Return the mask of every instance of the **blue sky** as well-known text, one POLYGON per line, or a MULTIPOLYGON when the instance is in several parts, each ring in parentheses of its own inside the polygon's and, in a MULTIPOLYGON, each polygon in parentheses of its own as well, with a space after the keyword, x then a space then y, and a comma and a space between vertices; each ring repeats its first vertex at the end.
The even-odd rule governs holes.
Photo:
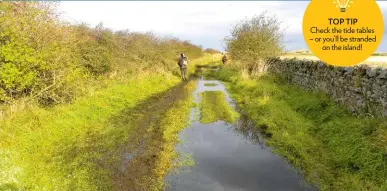
MULTIPOLYGON (((204 1, 177 1, 164 2, 154 1, 88 1, 83 2, 77 1, 63 1, 59 3, 59 9, 63 14, 63 19, 73 22, 86 22, 92 27, 103 21, 104 26, 116 30, 127 29, 131 31, 148 32, 153 32, 159 35, 166 36, 173 36, 183 40, 188 40, 205 48, 215 48, 223 51, 223 38, 229 35, 230 29, 236 22, 243 19, 247 19, 266 10, 271 15, 275 16, 282 22, 282 26, 285 30, 285 34, 286 50, 308 49, 302 35, 302 20, 305 9, 309 2, 305 1, 237 1, 233 2, 227 1, 216 1, 212 2, 204 1)), ((387 26, 387 2, 377 1, 383 13, 384 17, 385 26, 387 26)), ((378 51, 387 52, 387 30, 385 30, 383 40, 379 47, 378 51)))

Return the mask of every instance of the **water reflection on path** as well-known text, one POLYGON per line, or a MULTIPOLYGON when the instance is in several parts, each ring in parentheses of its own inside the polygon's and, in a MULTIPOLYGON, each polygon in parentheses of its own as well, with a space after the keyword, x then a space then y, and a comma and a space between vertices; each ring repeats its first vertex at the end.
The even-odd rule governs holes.
MULTIPOLYGON (((237 124, 233 125, 226 122, 220 121, 210 124, 201 124, 198 120, 194 120, 191 125, 180 133, 180 139, 184 142, 176 147, 177 152, 192 154, 196 166, 188 167, 188 172, 176 174, 169 174, 166 178, 166 182, 170 187, 166 190, 175 191, 202 191, 200 190, 215 191, 237 190, 244 191, 264 191, 311 190, 303 185, 303 180, 290 165, 289 165, 280 157, 273 154, 269 148, 265 146, 259 133, 250 123, 246 118, 242 117, 237 124)), ((235 106, 226 91, 225 87, 218 81, 213 81, 199 80, 197 89, 194 93, 196 102, 200 101, 196 93, 204 91, 223 91, 226 95, 227 101, 233 106, 235 106), (217 83, 217 86, 204 86, 205 83, 217 83)))

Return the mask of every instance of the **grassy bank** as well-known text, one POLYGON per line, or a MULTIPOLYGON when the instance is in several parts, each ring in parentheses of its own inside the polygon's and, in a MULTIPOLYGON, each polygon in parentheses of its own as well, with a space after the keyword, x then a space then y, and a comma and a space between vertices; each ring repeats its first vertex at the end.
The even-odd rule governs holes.
MULTIPOLYGON (((0 6, 2 14, 0 20, 0 190, 111 190, 124 183, 119 178, 126 177, 118 172, 125 152, 137 151, 138 143, 150 137, 159 140, 158 145, 163 147, 173 143, 171 136, 176 132, 163 132, 172 129, 183 128, 185 110, 189 101, 187 96, 172 98, 163 105, 155 108, 156 112, 151 121, 157 121, 156 134, 138 129, 150 129, 153 125, 141 119, 148 116, 144 112, 154 113, 147 108, 159 102, 165 95, 167 90, 175 89, 182 86, 179 70, 176 62, 180 52, 184 52, 193 63, 189 67, 189 73, 193 75, 196 59, 203 55, 202 48, 189 42, 173 38, 163 38, 150 33, 140 33, 123 31, 113 31, 100 24, 94 27, 83 24, 73 24, 62 21, 54 3, 30 2, 2 2, 0 6), (172 119, 168 110, 178 110, 183 114, 180 118, 172 119), (161 122, 163 117, 175 122, 169 126, 161 122), (164 142, 162 136, 168 136, 164 142), (171 105, 177 100, 177 105, 171 105)), ((154 177, 155 172, 159 177, 169 166, 164 162, 160 162, 165 167, 157 167, 143 161, 167 161, 165 156, 160 158, 157 154, 171 150, 151 150, 149 146, 148 152, 154 151, 150 160, 148 155, 141 154, 129 164, 144 164, 145 172, 129 180, 130 188, 144 182, 140 177, 150 177, 158 182, 159 178, 154 177)), ((205 63, 208 56, 198 60, 205 63)))
POLYGON ((387 143, 387 125, 386 120, 369 117, 354 117, 346 110, 335 104, 324 94, 307 92, 295 86, 290 85, 278 78, 267 75, 255 78, 244 77, 237 71, 226 67, 221 70, 210 75, 226 82, 228 90, 236 101, 241 110, 249 116, 257 128, 265 132, 267 144, 271 145, 277 153, 281 154, 295 166, 302 170, 307 180, 317 186, 322 190, 387 190, 387 185, 387 143))
POLYGON ((89 89, 93 89, 104 83, 106 79, 126 78, 144 71, 167 71, 179 74, 176 61, 180 53, 184 52, 191 60, 197 59, 203 55, 202 48, 187 41, 183 41, 175 38, 168 38, 160 37, 150 33, 129 32, 128 30, 114 31, 105 27, 101 23, 96 26, 89 26, 85 24, 76 24, 65 22, 60 19, 61 15, 54 2, 1 2, 0 7, 2 15, 0 21, 0 118, 2 112, 9 113, 7 109, 20 101, 36 102, 44 106, 49 106, 66 103, 70 103, 79 97, 89 93, 89 89))
POLYGON ((201 115, 200 120, 201 123, 211 123, 215 122, 219 120, 225 121, 230 123, 234 123, 239 116, 239 112, 238 114, 226 101, 224 93, 220 91, 206 91, 202 93, 201 92, 200 115, 201 115))
MULTIPOLYGON (((130 110, 147 101, 150 97, 161 93, 180 83, 180 79, 170 74, 144 74, 132 78, 125 83, 117 83, 94 93, 94 95, 81 98, 70 104, 47 108, 33 107, 15 114, 1 122, 0 139, 0 172, 0 190, 110 190, 114 189, 113 180, 116 170, 112 170, 122 158, 118 155, 121 146, 133 137, 133 133, 137 136, 142 135, 134 133, 139 126, 136 122, 139 114, 136 109, 130 112, 131 116, 122 116, 129 119, 124 123, 116 123, 114 117, 124 110, 130 110)), ((159 178, 170 166, 167 161, 171 156, 171 146, 174 142, 177 130, 185 127, 190 100, 184 99, 170 107, 166 107, 167 111, 159 117, 161 126, 156 126, 161 137, 159 146, 164 147, 157 156, 157 164, 165 166, 155 166, 155 172, 159 178), (172 115, 173 112, 181 112, 183 115, 176 116, 172 115)))

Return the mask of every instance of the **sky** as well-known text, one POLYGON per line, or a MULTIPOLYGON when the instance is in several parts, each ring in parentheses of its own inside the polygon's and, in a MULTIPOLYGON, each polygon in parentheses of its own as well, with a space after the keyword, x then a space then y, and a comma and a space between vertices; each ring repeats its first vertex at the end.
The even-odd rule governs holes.
MULTIPOLYGON (((308 49, 304 41, 302 34, 302 20, 308 1, 211 1, 122 1, 63 1, 59 3, 59 10, 62 14, 62 18, 71 22, 84 22, 93 27, 102 22, 104 26, 113 30, 121 30, 128 29, 129 31, 144 32, 151 32, 163 36, 171 36, 176 37, 182 40, 188 40, 194 44, 201 45, 205 48, 214 48, 223 51, 225 46, 223 40, 225 37, 230 35, 230 28, 240 20, 248 19, 265 11, 271 16, 276 16, 282 23, 282 27, 285 31, 284 39, 287 50, 291 50, 308 49)), ((384 15, 385 28, 387 26, 387 2, 377 1, 384 15)), ((385 31, 383 39, 377 51, 387 52, 387 29, 385 31)))

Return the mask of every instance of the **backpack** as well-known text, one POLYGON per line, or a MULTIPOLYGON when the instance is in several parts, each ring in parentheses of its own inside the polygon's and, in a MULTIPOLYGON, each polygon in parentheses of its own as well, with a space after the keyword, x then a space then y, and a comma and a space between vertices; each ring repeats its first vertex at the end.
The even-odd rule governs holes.
POLYGON ((185 58, 182 63, 183 66, 187 66, 188 64, 187 60, 185 58))
POLYGON ((179 67, 186 68, 188 65, 188 63, 186 59, 184 58, 185 59, 181 59, 179 65, 181 66, 179 67))

